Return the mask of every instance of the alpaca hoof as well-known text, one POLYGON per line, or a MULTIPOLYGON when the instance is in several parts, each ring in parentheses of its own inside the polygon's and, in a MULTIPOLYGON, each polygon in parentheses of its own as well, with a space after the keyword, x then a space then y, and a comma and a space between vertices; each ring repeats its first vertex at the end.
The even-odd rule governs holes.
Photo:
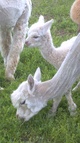
POLYGON ((10 81, 11 81, 15 80, 14 75, 10 74, 8 74, 7 76, 6 74, 6 79, 10 81))
POLYGON ((71 109, 70 106, 68 109, 70 113, 71 116, 75 116, 77 112, 76 109, 77 109, 77 105, 74 103, 71 109))
POLYGON ((70 112, 70 116, 75 116, 77 113, 77 111, 72 111, 74 112, 70 112))
POLYGON ((48 115, 49 118, 52 117, 56 116, 56 112, 54 112, 51 110, 49 110, 48 115))

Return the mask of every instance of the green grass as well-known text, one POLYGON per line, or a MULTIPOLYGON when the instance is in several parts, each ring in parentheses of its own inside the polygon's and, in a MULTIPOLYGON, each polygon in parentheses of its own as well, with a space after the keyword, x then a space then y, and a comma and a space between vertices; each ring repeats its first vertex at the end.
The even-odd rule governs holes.
MULTIPOLYGON (((46 62, 42 57, 38 49, 34 48, 35 49, 24 48, 23 52, 21 53, 21 57, 15 74, 16 80, 12 82, 9 82, 5 79, 4 74, 5 73, 3 64, 3 60, 1 56, 0 57, 0 86, 4 87, 5 89, 4 91, 0 91, 0 143, 80 143, 80 102, 79 91, 73 93, 73 98, 78 107, 77 110, 77 114, 74 118, 69 115, 67 102, 64 96, 59 106, 57 113, 55 117, 48 118, 48 112, 51 107, 52 103, 52 101, 49 102, 47 107, 46 107, 40 111, 37 115, 32 118, 27 122, 23 122, 17 119, 15 115, 16 111, 12 105, 11 103, 10 96, 10 95, 14 89, 15 90, 21 82, 27 79, 27 77, 30 73, 33 74, 38 66, 41 68, 42 76, 42 81, 52 78, 56 71, 53 66, 46 62)), ((46 20, 46 21, 52 19, 53 17, 54 21, 53 26, 52 25, 51 31, 55 46, 60 46, 61 42, 77 34, 77 24, 73 23, 69 16, 70 8, 73 2, 73 0, 33 0, 33 8, 32 15, 30 19, 30 25, 36 21, 38 20, 39 15, 43 14, 46 20)))

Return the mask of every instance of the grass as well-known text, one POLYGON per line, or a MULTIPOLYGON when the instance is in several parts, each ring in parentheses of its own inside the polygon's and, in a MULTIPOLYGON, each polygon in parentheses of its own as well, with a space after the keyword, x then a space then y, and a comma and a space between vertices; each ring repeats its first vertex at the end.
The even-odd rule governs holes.
MULTIPOLYGON (((49 102, 47 107, 46 107, 40 111, 37 115, 32 118, 27 122, 23 122, 17 119, 15 115, 16 111, 12 105, 11 103, 10 96, 10 95, 14 89, 15 90, 21 82, 27 79, 27 77, 30 73, 33 74, 38 66, 41 68, 42 75, 42 79, 43 81, 52 78, 56 71, 53 66, 46 62, 42 57, 38 49, 36 48, 33 49, 25 48, 21 54, 21 57, 15 74, 16 80, 12 82, 9 82, 5 79, 4 74, 5 73, 3 64, 3 60, 1 56, 0 57, 0 86, 4 87, 5 89, 4 91, 0 91, 0 143, 80 143, 80 102, 79 91, 73 93, 73 98, 78 107, 77 110, 77 115, 73 117, 69 115, 67 102, 64 96, 59 106, 57 113, 55 117, 48 118, 47 114, 52 105, 52 101, 49 102)), ((54 19, 54 23, 51 29, 51 31, 55 46, 59 46, 60 45, 62 41, 66 40, 77 34, 77 24, 73 23, 69 16, 70 8, 74 0, 32 0, 33 2, 33 6, 32 15, 30 19, 30 25, 36 21, 37 21, 40 14, 44 15, 46 21, 51 19, 53 18, 54 19)))

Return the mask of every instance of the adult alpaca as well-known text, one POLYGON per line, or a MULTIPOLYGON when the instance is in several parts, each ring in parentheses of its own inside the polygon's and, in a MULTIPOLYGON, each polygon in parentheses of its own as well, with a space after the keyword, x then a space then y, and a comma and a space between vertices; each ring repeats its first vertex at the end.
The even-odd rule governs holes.
MULTIPOLYGON (((72 5, 70 11, 70 16, 73 22, 75 22, 78 26, 78 34, 80 31, 80 0, 75 0, 72 5)), ((79 81, 76 87, 74 87, 73 91, 75 91, 80 88, 80 83, 79 81)))
MULTIPOLYGON (((26 81, 22 82, 19 86, 11 95, 11 100, 13 105, 17 110, 16 115, 18 116, 16 117, 22 118, 26 121, 27 121, 36 114, 43 108, 47 105, 47 103, 50 99, 54 99, 56 98, 56 101, 57 101, 71 88, 74 83, 80 76, 80 33, 77 38, 72 47, 68 53, 65 59, 61 65, 59 69, 53 78, 49 80, 43 82, 42 83, 40 79, 41 77, 40 69, 38 68, 35 73, 34 76, 34 77, 30 74, 27 79, 26 81)), ((54 108, 53 113, 55 113, 55 109, 57 102, 54 100, 54 108)), ((71 105, 71 102, 70 103, 71 105)))
POLYGON ((80 32, 80 0, 75 0, 72 5, 70 11, 70 16, 73 22, 75 22, 78 26, 78 32, 80 32))
MULTIPOLYGON (((29 30, 28 32, 28 36, 25 42, 26 45, 32 47, 39 47, 39 49, 41 53, 44 58, 45 59, 57 69, 59 69, 59 68, 61 65, 68 52, 73 44, 76 38, 76 36, 62 43, 60 47, 56 48, 55 47, 52 41, 52 39, 50 31, 51 26, 53 22, 53 20, 47 21, 49 22, 44 22, 44 17, 42 16, 40 16, 38 22, 32 25, 29 30)), ((71 90, 69 90, 65 95, 68 101, 70 114, 72 115, 76 109, 76 105, 75 105, 71 96, 72 96, 71 90)), ((55 98, 55 107, 54 107, 54 103, 52 108, 51 111, 54 112, 54 108, 55 108, 55 113, 56 111, 58 106, 61 100, 61 96, 59 99, 55 98)))
POLYGON ((23 49, 24 44, 27 31, 29 18, 30 18, 32 6, 31 0, 10 0, 12 1, 5 0, 1 0, 0 3, 0 48, 1 54, 4 60, 5 71, 5 75, 8 80, 13 80, 14 78, 14 73, 15 73, 18 62, 19 62, 20 54, 23 49))

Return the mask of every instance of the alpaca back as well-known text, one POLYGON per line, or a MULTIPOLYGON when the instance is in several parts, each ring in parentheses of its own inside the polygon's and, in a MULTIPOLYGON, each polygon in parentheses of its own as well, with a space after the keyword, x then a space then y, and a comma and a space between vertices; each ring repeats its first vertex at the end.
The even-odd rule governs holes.
POLYGON ((24 0, 12 0, 8 1, 6 0, 1 0, 0 3, 0 25, 2 26, 6 26, 10 27, 15 26, 16 23, 19 18, 22 14, 26 6, 30 4, 27 4, 30 2, 27 0, 28 1, 24 0))

